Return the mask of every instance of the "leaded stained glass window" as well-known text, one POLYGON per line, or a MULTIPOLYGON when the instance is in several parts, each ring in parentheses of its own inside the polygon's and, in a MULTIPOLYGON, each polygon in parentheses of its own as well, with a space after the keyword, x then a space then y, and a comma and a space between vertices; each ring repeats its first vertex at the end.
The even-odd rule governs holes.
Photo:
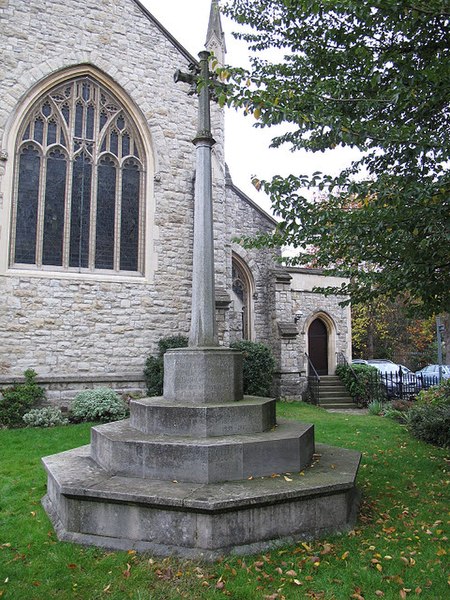
POLYGON ((11 252, 11 265, 25 265, 43 269, 90 271, 102 270, 126 273, 143 273, 144 174, 144 154, 142 142, 131 117, 113 94, 92 78, 85 76, 58 85, 34 104, 21 126, 17 144, 15 200, 14 204, 11 252))

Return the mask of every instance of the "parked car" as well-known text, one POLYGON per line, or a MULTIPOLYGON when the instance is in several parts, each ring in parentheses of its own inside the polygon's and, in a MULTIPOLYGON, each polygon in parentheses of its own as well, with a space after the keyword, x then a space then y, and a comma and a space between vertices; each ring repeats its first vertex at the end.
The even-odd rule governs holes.
POLYGON ((372 359, 367 361, 368 364, 376 368, 379 372, 381 380, 385 388, 388 398, 408 398, 417 394, 420 388, 415 374, 410 371, 406 366, 395 363, 387 359, 372 359))
POLYGON ((442 379, 450 379, 450 365, 443 365, 431 364, 433 365, 428 365, 415 373, 418 382, 422 388, 427 389, 432 386, 439 384, 439 369, 441 366, 441 373, 442 379))

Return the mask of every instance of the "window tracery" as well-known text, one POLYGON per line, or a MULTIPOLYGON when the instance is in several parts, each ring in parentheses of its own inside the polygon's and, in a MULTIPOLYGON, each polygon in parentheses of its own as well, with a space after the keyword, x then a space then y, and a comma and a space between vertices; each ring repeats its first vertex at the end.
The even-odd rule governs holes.
POLYGON ((16 183, 11 246, 11 265, 45 269, 142 273, 143 269, 144 177, 144 152, 142 142, 130 115, 111 93, 90 76, 83 76, 56 86, 37 101, 28 113, 20 129, 16 149, 16 183))

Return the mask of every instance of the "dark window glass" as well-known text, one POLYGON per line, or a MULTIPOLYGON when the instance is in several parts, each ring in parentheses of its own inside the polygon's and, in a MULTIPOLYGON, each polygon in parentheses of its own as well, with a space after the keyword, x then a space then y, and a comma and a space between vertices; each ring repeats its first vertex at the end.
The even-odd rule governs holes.
POLYGON ((75 136, 78 137, 82 137, 83 127, 83 107, 81 103, 77 103, 76 107, 75 128, 75 136))
POLYGON ((99 130, 101 131, 105 125, 108 119, 107 114, 105 111, 102 111, 100 115, 100 123, 99 130))
POLYGON ((26 140, 30 139, 30 124, 28 124, 24 133, 22 140, 26 140))
POLYGON ((117 156, 118 154, 118 136, 117 132, 113 131, 111 134, 110 139, 110 152, 117 156))
POLYGON ((94 135, 94 116, 95 112, 93 106, 89 106, 87 109, 86 135, 87 139, 93 139, 94 135))
POLYGON ((65 155, 57 149, 50 154, 47 160, 46 186, 45 193, 44 218, 42 261, 43 265, 50 265, 61 266, 63 257, 64 210, 65 206, 66 175, 67 163, 65 155))
POLYGON ((30 145, 23 149, 20 156, 19 171, 16 229, 15 254, 15 263, 35 264, 36 260, 36 241, 39 187, 39 180, 41 161, 38 150, 34 146, 30 145))
POLYGON ((128 134, 124 134, 122 138, 122 156, 128 156, 130 153, 130 138, 128 134))
POLYGON ((124 129, 125 123, 124 118, 121 116, 120 115, 117 119, 117 126, 119 130, 120 131, 122 131, 124 129))
POLYGON ((70 114, 69 106, 65 105, 61 108, 61 111, 65 120, 67 124, 69 124, 70 114))
POLYGON ((82 90, 82 96, 85 101, 88 101, 90 97, 90 85, 87 83, 83 83, 82 90))
POLYGON ((57 140, 56 141, 57 131, 57 126, 55 122, 51 120, 48 124, 47 139, 47 145, 55 144, 57 140))
POLYGON ((95 267, 102 269, 114 269, 114 244, 115 222, 116 180, 116 165, 109 157, 105 157, 101 161, 98 168, 97 202, 96 225, 96 240, 95 267))
POLYGON ((120 269, 130 271, 138 271, 139 220, 140 173, 137 164, 133 160, 128 160, 124 165, 122 173, 122 195, 121 218, 120 260, 120 269))
POLYGON ((77 156, 73 166, 72 191, 71 219, 70 238, 69 261, 69 266, 87 268, 89 265, 89 250, 90 220, 91 196, 92 166, 89 159, 86 155, 82 154, 77 156))
POLYGON ((50 104, 47 102, 43 105, 42 110, 43 115, 47 117, 50 116, 50 115, 52 111, 50 104))
POLYGON ((42 119, 37 118, 35 122, 34 129, 34 140, 42 144, 43 140, 43 123, 42 119))

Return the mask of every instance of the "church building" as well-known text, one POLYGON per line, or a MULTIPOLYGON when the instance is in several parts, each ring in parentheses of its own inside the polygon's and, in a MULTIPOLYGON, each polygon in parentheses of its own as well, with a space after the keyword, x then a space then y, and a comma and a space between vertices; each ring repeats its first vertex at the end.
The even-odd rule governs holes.
MULTIPOLYGON (((145 390, 143 372, 146 356, 157 351, 158 340, 169 335, 187 335, 190 321, 195 169, 194 139, 197 125, 197 95, 189 93, 189 84, 174 81, 174 72, 191 70, 198 62, 138 0, 0 0, 0 31, 2 51, 0 89, 0 386, 20 380, 25 369, 35 369, 50 401, 65 407, 79 390, 103 384, 122 391, 145 390)), ((234 185, 224 157, 224 110, 212 104, 214 225, 216 306, 220 342, 226 345, 241 338, 261 342, 272 348, 276 361, 273 394, 282 397, 300 397, 313 364, 319 374, 333 374, 339 355, 351 358, 350 308, 338 306, 341 298, 320 296, 313 287, 339 284, 339 278, 324 277, 319 271, 280 267, 270 250, 246 250, 235 241, 236 237, 272 230, 276 221, 234 185)), ((217 5, 213 0, 205 47, 223 59, 225 45, 217 5)))

